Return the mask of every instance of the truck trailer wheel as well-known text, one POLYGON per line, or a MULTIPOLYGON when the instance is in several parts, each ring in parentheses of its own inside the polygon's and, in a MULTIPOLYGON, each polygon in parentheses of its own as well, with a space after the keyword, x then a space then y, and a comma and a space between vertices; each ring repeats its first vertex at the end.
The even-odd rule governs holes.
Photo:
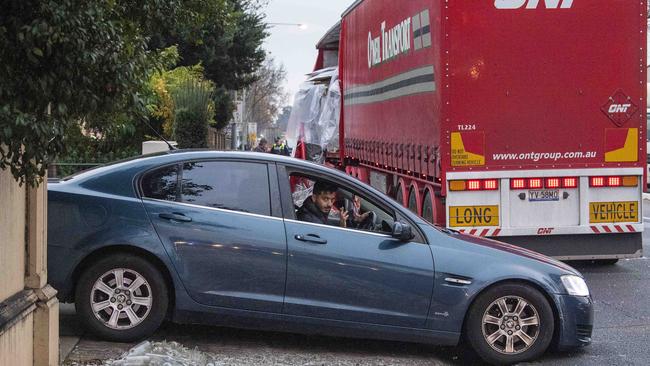
POLYGON ((422 217, 427 221, 431 223, 434 223, 434 212, 433 203, 431 195, 430 190, 426 190, 422 206, 422 217))
POLYGON ((395 197, 394 197, 397 202, 403 206, 405 206, 403 198, 403 185, 400 183, 397 188, 396 192, 395 197))
POLYGON ((413 186, 410 190, 409 194, 408 203, 408 208, 409 210, 417 215, 419 215, 418 208, 417 195, 414 187, 413 186))

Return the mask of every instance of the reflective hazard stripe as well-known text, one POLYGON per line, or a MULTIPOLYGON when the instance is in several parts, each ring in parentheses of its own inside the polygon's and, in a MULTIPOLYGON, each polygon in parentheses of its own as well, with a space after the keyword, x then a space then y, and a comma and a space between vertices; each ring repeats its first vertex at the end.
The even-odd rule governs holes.
POLYGON ((486 229, 469 229, 471 230, 465 229, 463 229, 457 230, 461 233, 482 237, 494 237, 498 236, 501 231, 501 229, 492 229, 488 228, 486 229))
POLYGON ((591 226, 591 230, 596 234, 609 233, 634 233, 638 231, 631 225, 599 225, 597 226, 591 226))

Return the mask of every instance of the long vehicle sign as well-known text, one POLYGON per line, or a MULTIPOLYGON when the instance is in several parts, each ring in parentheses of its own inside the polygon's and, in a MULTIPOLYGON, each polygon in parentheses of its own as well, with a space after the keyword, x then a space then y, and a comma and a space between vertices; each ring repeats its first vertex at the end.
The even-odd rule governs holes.
POLYGON ((633 222, 638 222, 639 217, 638 213, 639 203, 635 201, 628 202, 592 202, 589 204, 590 208, 590 223, 610 223, 633 222))
POLYGON ((449 215, 450 227, 488 227, 499 226, 499 206, 495 205, 496 206, 454 206, 449 208, 449 215))

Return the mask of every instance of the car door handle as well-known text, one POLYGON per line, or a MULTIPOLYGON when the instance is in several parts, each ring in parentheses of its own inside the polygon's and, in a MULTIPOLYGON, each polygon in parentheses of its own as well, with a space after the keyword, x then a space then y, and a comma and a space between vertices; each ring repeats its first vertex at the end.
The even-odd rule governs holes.
POLYGON ((323 239, 321 239, 318 235, 312 234, 303 235, 297 234, 299 235, 295 235, 295 239, 299 241, 306 242, 308 242, 322 245, 327 244, 327 240, 323 239))
POLYGON ((179 222, 191 222, 192 220, 191 218, 179 213, 161 213, 160 212, 159 217, 166 220, 171 220, 179 222))

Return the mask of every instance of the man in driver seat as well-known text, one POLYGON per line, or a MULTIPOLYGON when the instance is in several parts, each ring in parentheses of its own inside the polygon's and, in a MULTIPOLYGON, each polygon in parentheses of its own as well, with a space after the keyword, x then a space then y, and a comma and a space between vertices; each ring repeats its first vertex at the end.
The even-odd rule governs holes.
MULTIPOLYGON (((314 184, 312 195, 305 200, 302 206, 297 212, 297 218, 301 221, 319 224, 329 225, 328 218, 329 214, 334 206, 336 199, 336 193, 338 189, 336 185, 326 182, 318 181, 314 184)), ((349 215, 345 208, 341 208, 339 226, 344 228, 347 227, 347 222, 349 215)))

